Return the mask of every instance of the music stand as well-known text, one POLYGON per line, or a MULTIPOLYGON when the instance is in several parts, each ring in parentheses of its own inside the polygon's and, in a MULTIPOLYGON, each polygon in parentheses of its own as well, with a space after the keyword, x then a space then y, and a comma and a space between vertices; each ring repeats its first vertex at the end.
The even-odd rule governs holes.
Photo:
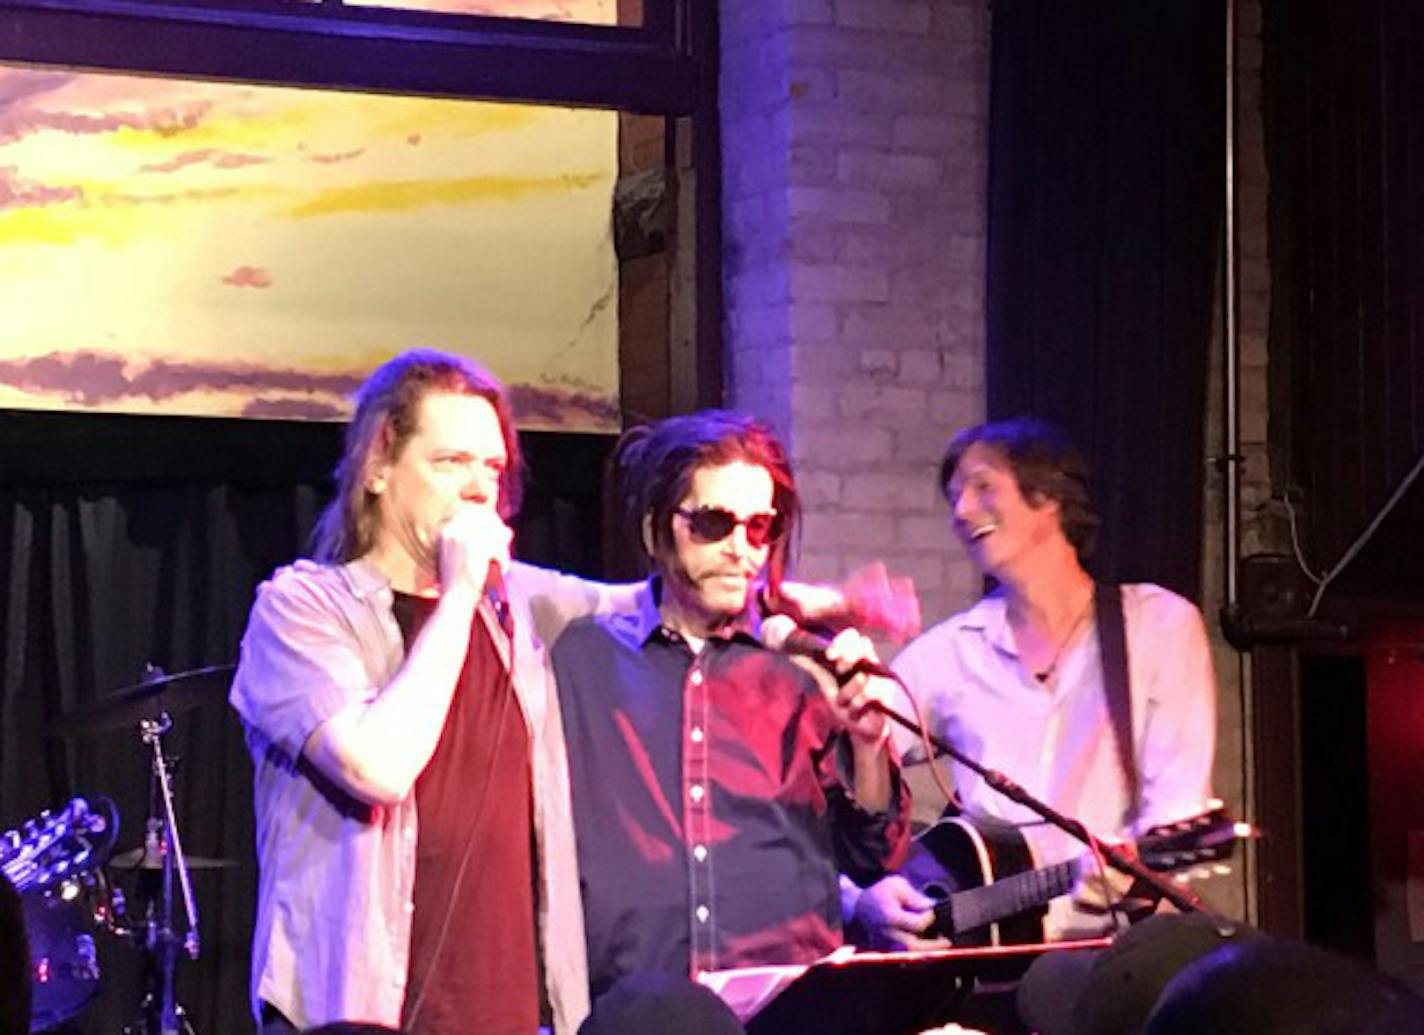
POLYGON ((725 1000, 751 1035, 798 1035, 811 1031, 821 1035, 909 1035, 954 1019, 956 1010, 980 982, 1014 981, 1034 959, 1046 952, 1098 950, 1110 944, 1108 938, 1056 943, 908 952, 880 952, 838 953, 807 966, 753 967, 699 974, 698 979, 725 1000))

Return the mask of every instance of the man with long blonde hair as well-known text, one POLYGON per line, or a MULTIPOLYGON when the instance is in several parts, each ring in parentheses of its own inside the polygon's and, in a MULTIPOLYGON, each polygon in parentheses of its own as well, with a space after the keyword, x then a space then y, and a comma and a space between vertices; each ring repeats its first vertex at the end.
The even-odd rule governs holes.
POLYGON ((231 699, 244 724, 254 763, 259 886, 252 973, 252 1006, 262 1030, 281 1031, 339 1020, 372 1021, 419 1031, 528 1035, 545 1024, 571 1034, 587 1011, 587 982, 562 729, 543 650, 571 617, 613 608, 622 591, 510 561, 510 520, 518 508, 521 472, 519 444, 503 387, 478 365, 462 357, 417 349, 381 366, 361 388, 337 476, 337 494, 317 524, 314 561, 299 560, 264 583, 253 606, 231 699))

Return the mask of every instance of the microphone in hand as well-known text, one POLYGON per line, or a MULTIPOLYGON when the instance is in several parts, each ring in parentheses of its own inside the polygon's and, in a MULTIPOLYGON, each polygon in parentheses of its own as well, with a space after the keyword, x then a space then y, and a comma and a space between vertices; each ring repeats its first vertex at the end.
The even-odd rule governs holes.
POLYGON ((500 627, 506 635, 513 638, 513 622, 502 568, 496 557, 489 560, 484 589, 486 597, 491 605, 500 627))
POLYGON ((895 674, 884 663, 871 659, 860 659, 848 672, 838 673, 835 664, 826 655, 831 643, 829 638, 799 627, 791 617, 781 614, 776 614, 765 618, 761 625, 762 641, 769 648, 783 653, 808 657, 837 675, 837 679, 843 683, 860 674, 896 679, 895 674))

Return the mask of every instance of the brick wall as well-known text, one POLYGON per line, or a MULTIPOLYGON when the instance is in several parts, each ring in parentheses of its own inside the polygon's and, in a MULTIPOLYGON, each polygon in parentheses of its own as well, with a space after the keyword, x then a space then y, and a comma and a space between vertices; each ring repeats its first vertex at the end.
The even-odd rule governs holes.
POLYGON ((975 595, 973 572, 949 538, 947 511, 934 483, 937 464, 949 434, 983 414, 983 290, 989 16, 987 3, 935 0, 728 0, 722 4, 725 283, 727 292, 728 402, 771 420, 789 441, 808 505, 799 571, 810 578, 837 578, 873 556, 915 578, 930 622, 960 608, 975 595))
MULTIPOLYGON (((962 607, 976 595, 975 574, 949 538, 946 507, 935 491, 934 471, 947 436, 983 414, 983 315, 990 15, 986 0, 724 0, 722 7, 722 93, 729 403, 769 418, 791 442, 808 509, 800 572, 814 578, 837 578, 873 555, 917 579, 928 623, 962 607)), ((1266 254, 1266 179, 1260 116, 1260 0, 1241 4, 1239 175, 1245 542, 1247 550, 1279 547, 1281 532, 1266 469, 1266 339, 1270 287, 1266 254)), ((1247 814, 1241 660, 1217 636, 1214 617, 1222 599, 1220 478, 1208 485, 1206 609, 1221 685, 1216 787, 1239 814, 1247 814)), ((1247 877, 1239 870, 1203 889, 1213 902, 1236 916, 1247 912, 1247 877)), ((1219 365, 1212 389, 1210 428, 1220 452, 1219 365)))

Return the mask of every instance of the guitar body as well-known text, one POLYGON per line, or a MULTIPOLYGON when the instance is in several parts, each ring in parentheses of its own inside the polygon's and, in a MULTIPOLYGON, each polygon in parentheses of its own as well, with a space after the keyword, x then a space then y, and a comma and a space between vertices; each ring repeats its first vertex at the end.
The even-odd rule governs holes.
MULTIPOLYGON (((1029 845, 1019 831, 1012 826, 956 816, 942 819, 921 833, 913 842, 909 857, 900 872, 914 887, 939 902, 964 901, 962 894, 976 888, 985 890, 973 898, 982 899, 1008 887, 990 888, 1004 878, 1033 873, 1037 865, 1029 845)), ((1017 902, 1007 899, 989 909, 1003 917, 986 925, 964 928, 964 923, 938 924, 936 933, 947 933, 956 947, 1027 944, 1044 941, 1045 902, 1017 902), (1023 910, 1011 912, 1020 903, 1023 910)))
MULTIPOLYGON (((954 816, 944 818, 914 839, 908 860, 900 872, 914 887, 935 900, 935 922, 927 934, 943 934, 958 946, 1011 945, 1045 941, 1044 920, 1050 900, 1068 893, 1078 881, 1080 860, 1074 859, 1039 868, 1031 848, 1018 828, 1001 822, 954 816)), ((1147 830, 1137 842, 1139 862, 1151 869, 1164 872, 1214 862, 1231 856, 1236 839, 1250 835, 1250 827, 1233 823, 1218 800, 1203 813, 1147 830)))

